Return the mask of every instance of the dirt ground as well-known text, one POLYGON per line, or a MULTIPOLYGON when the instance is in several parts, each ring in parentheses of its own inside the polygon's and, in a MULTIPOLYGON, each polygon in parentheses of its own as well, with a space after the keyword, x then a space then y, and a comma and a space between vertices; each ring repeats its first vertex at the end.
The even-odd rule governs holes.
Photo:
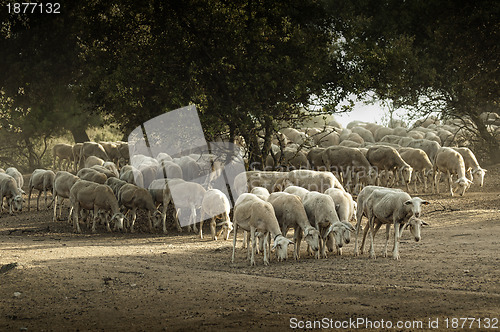
POLYGON ((90 331, 247 330, 260 329, 277 331, 306 327, 336 327, 351 330, 368 328, 394 330, 423 330, 459 327, 478 329, 500 327, 500 164, 489 168, 483 189, 474 185, 463 198, 445 195, 418 195, 431 201, 431 205, 424 207, 423 219, 431 224, 422 230, 422 240, 417 244, 406 230, 401 240, 399 261, 381 256, 384 240, 383 230, 375 238, 377 260, 369 259, 367 254, 353 257, 354 240, 345 247, 343 257, 330 254, 327 259, 318 260, 306 255, 303 244, 301 260, 278 263, 275 258, 267 268, 259 255, 256 267, 250 267, 246 259, 246 251, 238 247, 235 265, 231 263, 232 241, 200 239, 193 234, 177 233, 173 228, 167 235, 139 232, 135 234, 106 233, 102 225, 97 234, 91 234, 86 228, 83 234, 73 234, 71 226, 64 221, 52 222, 51 211, 24 211, 13 216, 4 213, 0 219, 0 331, 90 331), (460 318, 472 318, 465 323, 460 318))

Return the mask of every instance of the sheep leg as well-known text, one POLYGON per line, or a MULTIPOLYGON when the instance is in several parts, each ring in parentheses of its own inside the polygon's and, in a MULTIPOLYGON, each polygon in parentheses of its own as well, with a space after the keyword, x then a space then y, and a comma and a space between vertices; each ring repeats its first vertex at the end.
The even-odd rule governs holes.
POLYGON ((237 237, 237 232, 238 226, 235 222, 234 225, 233 244, 232 259, 232 263, 234 263, 235 257, 235 252, 237 237))
POLYGON ((164 205, 161 216, 162 217, 162 221, 163 233, 166 234, 167 234, 166 221, 166 217, 167 207, 165 206, 164 205))
POLYGON ((370 258, 375 259, 376 257, 374 249, 374 218, 375 220, 374 216, 370 215, 369 219, 370 241, 370 258))
MULTIPOLYGON (((268 232, 264 234, 263 239, 263 251, 264 257, 263 262, 264 260, 264 265, 267 266, 269 265, 268 250, 268 234, 271 234, 268 232)), ((269 254, 270 256, 270 253, 269 254)))
POLYGON ((92 233, 96 233, 96 221, 98 217, 98 210, 97 206, 94 206, 93 215, 92 229, 92 233))
MULTIPOLYGON (((383 257, 387 257, 387 252, 389 239, 391 224, 386 224, 386 240, 384 249, 383 253, 383 257)), ((378 228, 380 228, 381 224, 378 224, 378 228)))
POLYGON ((151 211, 148 210, 148 222, 149 230, 152 234, 153 232, 153 227, 152 218, 151 211))
POLYGON ((397 260, 400 258, 399 254, 399 250, 398 246, 399 242, 400 226, 399 222, 394 222, 394 244, 393 255, 393 259, 397 260))
POLYGON ((40 189, 39 192, 37 199, 37 206, 36 210, 39 211, 39 200, 42 192, 41 191, 40 189))
POLYGON ((196 226, 197 221, 196 208, 193 203, 193 205, 191 207, 191 211, 190 220, 191 220, 190 224, 192 224, 192 228, 194 232, 194 233, 198 233, 198 230, 196 226))
POLYGON ((180 208, 176 208, 174 214, 174 219, 176 220, 176 224, 178 232, 182 232, 182 228, 180 224, 179 217, 180 208))
POLYGON ((79 226, 78 216, 79 214, 79 203, 77 202, 75 202, 73 208, 74 208, 73 217, 73 227, 75 232, 77 233, 81 233, 81 230, 79 226))
POLYGON ((294 253, 294 259, 297 260, 300 258, 300 244, 303 236, 302 231, 303 230, 298 227, 295 227, 294 232, 294 240, 295 244, 294 253))
MULTIPOLYGON (((216 222, 215 217, 212 217, 210 222, 210 226, 212 238, 212 240, 216 241, 217 240, 216 229, 216 222)), ((201 231, 202 225, 200 221, 200 233, 201 231)), ((222 231, 223 227, 222 229, 221 227, 221 233, 222 231)))
POLYGON ((449 170, 447 172, 447 177, 449 190, 452 197, 454 194, 454 192, 452 186, 452 176, 449 170))
MULTIPOLYGON (((200 239, 203 239, 203 225, 205 217, 205 212, 202 207, 201 215, 200 224, 200 228, 199 233, 200 239)), ((212 237, 213 239, 213 235, 212 233, 212 237)))
POLYGON ((53 213, 54 211, 53 216, 53 222, 56 222, 57 218, 57 195, 54 195, 54 204, 53 213))
MULTIPOLYGON (((255 256, 256 246, 257 246, 255 233, 256 229, 252 226, 250 228, 250 234, 252 242, 252 247, 250 260, 250 264, 251 266, 255 266, 255 256)), ((268 257, 264 257, 264 261, 266 258, 268 257)))
POLYGON ((243 238, 242 246, 243 250, 245 247, 246 249, 248 244, 247 237, 247 231, 244 231, 243 238))
POLYGON ((134 208, 131 210, 132 215, 131 217, 132 219, 130 228, 130 232, 133 233, 134 233, 134 226, 136 219, 137 215, 136 212, 136 208, 134 208))

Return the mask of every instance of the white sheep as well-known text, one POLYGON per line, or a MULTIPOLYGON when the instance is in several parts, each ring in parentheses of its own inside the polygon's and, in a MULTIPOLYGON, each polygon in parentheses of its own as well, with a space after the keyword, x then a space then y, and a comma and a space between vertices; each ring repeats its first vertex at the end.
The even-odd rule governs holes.
POLYGON ((465 147, 458 147, 453 149, 461 154, 464 160, 465 168, 467 174, 468 174, 471 181, 473 180, 481 186, 479 187, 483 187, 484 182, 484 178, 486 171, 485 169, 481 168, 473 152, 469 148, 465 147))
POLYGON ((296 195, 301 198, 302 202, 304 200, 305 196, 305 195, 310 191, 306 189, 301 187, 295 186, 290 186, 286 188, 285 188, 284 192, 296 195))
POLYGON ((18 211, 22 211, 22 207, 23 201, 22 193, 17 186, 16 180, 9 175, 4 173, 0 173, 0 213, 4 212, 3 211, 3 200, 5 196, 9 207, 9 212, 12 216, 12 213, 18 211))
POLYGON ((24 184, 24 179, 22 174, 14 167, 10 167, 5 170, 5 174, 7 174, 13 177, 16 181, 18 187, 21 192, 24 193, 24 192, 22 188, 24 184))
MULTIPOLYGON (((53 218, 53 222, 57 221, 57 208, 58 198, 62 199, 59 203, 59 219, 61 218, 63 201, 65 198, 69 199, 71 187, 80 179, 76 176, 66 171, 58 171, 55 175, 54 179, 53 188, 54 211, 53 218)), ((71 206, 68 217, 68 223, 70 221, 72 210, 71 206)))
POLYGON ((157 209, 152 197, 147 189, 142 188, 132 184, 127 183, 120 187, 117 197, 119 206, 123 206, 132 213, 131 220, 129 227, 131 233, 134 233, 134 226, 137 216, 137 210, 142 209, 147 211, 149 230, 153 232, 153 224, 156 226, 161 222, 161 213, 157 209))
POLYGON ((101 166, 103 165, 105 161, 102 159, 98 157, 94 156, 90 156, 85 159, 84 166, 86 168, 90 168, 93 166, 97 165, 101 166))
POLYGON ((36 169, 32 174, 29 181, 28 188, 28 212, 30 209, 30 202, 31 194, 33 189, 37 189, 39 192, 37 199, 37 212, 39 209, 39 200, 43 190, 45 201, 45 205, 47 208, 47 192, 52 192, 55 175, 54 171, 42 169, 36 169))
POLYGON ((81 147, 78 164, 81 166, 87 158, 87 157, 91 156, 95 156, 102 159, 106 161, 110 160, 104 148, 101 144, 94 142, 84 142, 81 147))
POLYGON ((91 168, 83 168, 78 171, 77 175, 80 179, 90 181, 101 184, 105 183, 107 179, 107 176, 101 172, 91 168))
POLYGON ((418 148, 424 150, 428 156, 430 161, 434 164, 438 151, 441 147, 440 144, 434 141, 429 140, 425 139, 417 139, 406 142, 404 142, 403 146, 418 148))
MULTIPOLYGON (((419 218, 421 211, 421 206, 430 203, 418 197, 412 197, 404 192, 382 189, 374 189, 363 204, 363 211, 360 215, 366 214, 368 221, 368 226, 370 233, 370 258, 376 258, 372 239, 382 224, 386 224, 386 241, 383 256, 386 257, 390 230, 391 225, 394 225, 394 237, 393 258, 397 260, 400 258, 398 245, 401 232, 404 225, 410 222, 410 229, 416 241, 420 241, 420 227, 423 223, 419 218)), ((358 215, 358 223, 360 223, 360 218, 358 215)), ((365 229, 365 234, 369 230, 365 229)))
POLYGON ((111 177, 117 177, 118 173, 118 171, 115 172, 115 170, 110 170, 109 168, 105 167, 102 165, 93 165, 95 166, 91 166, 90 168, 99 172, 105 175, 107 179, 111 177))
POLYGON ((330 232, 334 232, 335 239, 336 243, 340 244, 344 242, 343 238, 343 230, 347 227, 345 224, 341 223, 336 212, 334 200, 329 195, 316 192, 310 192, 305 195, 303 202, 304 208, 308 217, 309 222, 321 233, 319 250, 316 254, 316 258, 327 258, 325 242, 330 232))
POLYGON ((417 178, 419 175, 422 177, 422 181, 424 185, 424 191, 427 191, 427 184, 429 180, 432 187, 433 185, 433 165, 426 153, 422 149, 407 147, 401 147, 398 151, 405 162, 407 162, 413 169, 412 177, 411 181, 414 182, 414 191, 417 192, 417 178))
MULTIPOLYGON (((337 188, 331 188, 327 190, 326 189, 325 194, 329 195, 333 200, 335 204, 337 214, 341 223, 345 224, 346 227, 343 230, 343 239, 346 244, 350 243, 350 233, 355 230, 350 221, 356 219, 356 203, 350 194, 337 188)), ((329 251, 333 251, 333 242, 334 238, 332 233, 330 233, 326 244, 329 250, 329 251)), ((343 243, 336 243, 337 254, 342 256, 342 251, 343 243)))
POLYGON ((449 191, 452 197, 456 191, 461 188, 460 196, 463 196, 465 192, 470 186, 472 182, 466 176, 465 162, 461 154, 449 147, 443 147, 439 149, 436 157, 436 161, 434 165, 434 174, 435 178, 434 180, 436 193, 439 193, 439 178, 440 172, 446 173, 448 182, 449 191), (458 178, 455 182, 457 186, 453 191, 452 184, 452 176, 456 174, 458 178))
POLYGON ((70 199, 73 209, 73 227, 75 232, 80 233, 81 231, 78 220, 80 209, 84 209, 93 211, 93 218, 92 232, 96 233, 96 221, 99 215, 99 211, 109 211, 112 213, 112 217, 108 220, 106 220, 106 227, 108 231, 111 231, 109 224, 110 221, 115 221, 115 229, 123 230, 124 215, 120 211, 118 202, 110 187, 106 185, 84 180, 79 180, 70 188, 70 199))
POLYGON ((175 211, 174 217, 177 223, 177 230, 182 233, 182 230, 179 219, 179 214, 182 209, 189 209, 188 230, 189 232, 191 229, 191 225, 196 234, 198 231, 196 225, 197 221, 198 223, 196 210, 201 207, 206 190, 200 184, 192 182, 185 181, 181 179, 167 179, 167 187, 164 191, 164 196, 163 203, 166 207, 171 201, 175 207, 175 211))
POLYGON ((58 169, 62 169, 63 163, 65 161, 66 161, 64 169, 68 170, 71 166, 72 164, 74 159, 73 154, 73 145, 68 144, 64 143, 59 143, 54 145, 52 149, 53 155, 53 169, 56 169, 56 163, 57 159, 59 159, 58 162, 58 169))
POLYGON ((119 178, 120 174, 119 174, 117 165, 113 162, 111 161, 107 161, 103 163, 102 166, 111 172, 112 172, 114 177, 119 178))
POLYGON ((200 238, 203 239, 203 235, 202 231, 203 227, 203 223, 206 218, 210 218, 210 226, 212 238, 214 241, 224 232, 224 239, 227 240, 233 227, 232 223, 229 216, 231 206, 227 197, 223 192, 217 189, 208 189, 203 198, 201 209, 200 231, 199 229, 200 238), (216 226, 222 226, 220 231, 216 236, 216 226), (217 224, 216 220, 219 216, 221 222, 217 224))
POLYGON ((300 197, 295 195, 284 192, 277 192, 270 195, 267 201, 272 204, 277 219, 280 225, 282 235, 285 236, 290 228, 294 228, 294 240, 295 244, 294 253, 294 259, 297 260, 300 258, 300 244, 303 236, 310 249, 311 248, 313 252, 319 251, 319 238, 320 234, 318 230, 310 224, 300 197))
POLYGON ((256 195, 260 198, 264 200, 267 200, 269 197, 270 195, 269 190, 263 187, 255 187, 249 192, 256 195))
POLYGON ((322 172, 310 170, 294 170, 286 173, 286 180, 284 180, 289 184, 281 188, 282 190, 288 186, 291 185, 299 186, 309 190, 310 191, 317 191, 322 193, 326 190, 330 188, 338 188, 344 190, 343 186, 339 181, 332 173, 328 172, 322 172))
POLYGON ((167 235, 166 222, 166 215, 171 198, 170 195, 165 193, 167 189, 167 183, 166 179, 156 179, 149 185, 148 190, 157 208, 161 205, 162 206, 161 215, 163 233, 167 235))
POLYGON ((272 204, 259 198, 253 194, 247 193, 241 195, 235 204, 233 220, 234 230, 232 261, 234 264, 237 235, 237 232, 240 227, 250 233, 252 247, 250 256, 250 246, 248 246, 247 255, 250 259, 250 265, 255 266, 255 252, 257 247, 256 240, 256 232, 263 233, 264 265, 269 265, 269 261, 267 251, 267 233, 271 233, 274 239, 273 248, 277 250, 278 261, 285 260, 287 257, 288 244, 294 243, 282 235, 278 221, 276 218, 272 204))
POLYGON ((140 187, 144 187, 144 183, 143 174, 136 168, 130 165, 125 165, 120 171, 120 179, 129 183, 134 184, 140 187))
POLYGON ((403 160, 395 148, 388 146, 379 145, 381 146, 371 146, 368 150, 367 154, 367 158, 371 165, 377 167, 379 171, 383 170, 388 171, 392 171, 396 174, 400 175, 403 181, 406 186, 407 191, 409 191, 409 185, 413 169, 410 165, 403 160))

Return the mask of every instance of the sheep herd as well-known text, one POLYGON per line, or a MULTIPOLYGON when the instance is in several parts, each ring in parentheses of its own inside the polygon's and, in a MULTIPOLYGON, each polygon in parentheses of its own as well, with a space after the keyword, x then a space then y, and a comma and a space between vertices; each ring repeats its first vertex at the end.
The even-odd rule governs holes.
MULTIPOLYGON (((237 233, 244 230, 243 245, 247 247, 247 257, 251 265, 256 265, 255 256, 262 251, 265 266, 271 259, 271 251, 275 250, 278 261, 287 259, 289 245, 294 245, 293 258, 299 260, 302 238, 307 243, 307 252, 318 259, 327 257, 327 249, 341 255, 343 246, 350 242, 351 233, 355 233, 354 255, 362 254, 367 234, 370 242, 370 257, 375 258, 373 238, 382 225, 386 225, 386 240, 383 255, 387 255, 391 224, 394 230, 393 259, 399 259, 399 236, 408 227, 416 242, 420 240, 420 226, 427 224, 421 218, 423 206, 430 202, 409 194, 428 191, 439 193, 441 174, 446 176, 448 193, 453 196, 456 191, 463 195, 473 182, 483 186, 485 172, 470 149, 456 146, 460 128, 451 124, 441 125, 437 119, 416 122, 413 128, 400 127, 390 128, 370 123, 354 122, 344 128, 334 121, 316 128, 284 128, 275 135, 265 165, 248 165, 252 170, 239 172, 228 178, 225 169, 232 162, 246 163, 244 139, 239 138, 241 154, 220 162, 218 156, 192 151, 181 156, 171 156, 163 152, 154 157, 138 154, 125 142, 89 142, 74 144, 56 144, 53 148, 53 170, 37 169, 32 173, 27 187, 28 211, 33 188, 38 190, 37 211, 40 198, 44 193, 46 209, 53 204, 53 221, 62 220, 62 200, 70 199, 68 222, 72 222, 74 231, 80 233, 82 221, 95 233, 99 222, 111 233, 111 225, 118 231, 134 232, 134 225, 143 219, 152 233, 156 228, 167 234, 168 206, 174 206, 173 219, 179 232, 186 228, 203 238, 203 220, 210 220, 211 239, 216 240, 222 236, 226 241, 233 230, 232 262, 235 262, 237 233), (290 228, 294 228, 293 241, 286 236, 290 228), (358 248, 358 237, 361 230, 364 236, 358 248), (47 201, 47 192, 52 192, 52 201, 47 201), (369 220, 362 228, 363 216, 369 220)), ((21 211, 25 196, 23 177, 17 169, 10 167, 0 171, 1 213, 4 209, 4 196, 10 214, 21 211)))

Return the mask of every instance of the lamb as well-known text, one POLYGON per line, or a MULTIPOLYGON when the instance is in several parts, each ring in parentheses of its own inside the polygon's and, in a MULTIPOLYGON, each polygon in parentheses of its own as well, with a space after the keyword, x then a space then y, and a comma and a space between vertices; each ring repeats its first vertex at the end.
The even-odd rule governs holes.
MULTIPOLYGON (((78 177, 68 172, 64 171, 58 171, 55 175, 53 185, 53 192, 54 208, 53 221, 56 222, 57 220, 57 200, 59 196, 61 199, 59 213, 59 219, 61 218, 62 210, 62 203, 65 198, 69 199, 71 187, 80 179, 78 177)), ((68 222, 70 222, 71 215, 72 211, 71 207, 68 217, 68 222)))
POLYGON ((147 189, 142 188, 132 184, 126 184, 122 185, 118 192, 118 203, 120 207, 121 205, 132 212, 130 227, 130 232, 133 233, 138 209, 143 209, 147 211, 149 228, 152 233, 153 229, 153 224, 152 220, 154 219, 154 224, 155 226, 159 224, 161 219, 161 213, 157 210, 152 197, 147 189))
POLYGON ((0 213, 3 212, 3 201, 4 197, 5 197, 9 206, 9 213, 13 216, 13 212, 22 211, 22 207, 23 201, 22 193, 17 186, 15 179, 9 175, 4 173, 0 173, 0 213))
POLYGON ((414 171, 412 174, 412 180, 410 180, 414 182, 414 189, 417 193, 417 184, 416 177, 420 174, 422 177, 424 185, 424 191, 427 191, 427 183, 429 179, 431 182, 431 186, 433 185, 433 181, 432 173, 433 167, 432 163, 425 152, 421 149, 406 147, 404 148, 400 148, 398 151, 405 162, 406 162, 412 167, 414 171))
POLYGON ((472 181, 473 179, 483 188, 484 178, 486 171, 485 169, 481 168, 473 152, 469 148, 465 147, 458 147, 453 149, 461 154, 464 160, 466 173, 469 175, 469 179, 472 181))
POLYGON ((235 260, 235 253, 238 227, 250 232, 250 237, 252 242, 251 255, 250 254, 250 247, 248 245, 247 256, 250 256, 250 265, 255 266, 256 236, 256 231, 264 234, 263 239, 264 243, 263 247, 264 255, 264 265, 269 265, 267 250, 267 233, 271 233, 274 239, 273 248, 277 248, 278 261, 286 260, 288 245, 294 243, 282 235, 278 221, 275 216, 274 209, 271 203, 264 201, 253 194, 245 193, 240 196, 236 202, 234 209, 234 215, 233 219, 234 229, 232 260, 233 264, 235 260))
POLYGON ((368 161, 374 166, 378 168, 379 170, 392 171, 396 174, 400 174, 404 183, 406 186, 407 191, 409 191, 409 183, 411 179, 411 175, 413 170, 411 166, 402 159, 397 150, 392 147, 386 146, 373 146, 368 149, 367 156, 368 161))
MULTIPOLYGON (((350 242, 350 233, 355 230, 350 221, 356 218, 356 204, 350 194, 337 188, 331 188, 324 192, 331 197, 334 201, 337 214, 341 223, 347 226, 341 229, 343 242, 336 243, 336 251, 338 255, 342 255, 342 249, 344 242, 347 244, 350 242)), ((333 250, 333 242, 334 238, 333 233, 330 233, 326 243, 327 247, 331 253, 333 250)))
POLYGON ((110 187, 106 185, 84 180, 79 180, 70 188, 70 199, 73 209, 73 228, 76 233, 81 233, 78 218, 81 209, 93 210, 93 219, 92 232, 96 233, 96 220, 98 217, 99 211, 110 211, 112 215, 111 219, 106 221, 106 227, 108 231, 111 231, 109 224, 110 221, 115 221, 115 229, 123 230, 124 215, 120 211, 119 204, 110 187))
POLYGON ((80 179, 85 180, 91 181, 96 183, 103 184, 105 183, 107 179, 106 175, 94 169, 90 168, 82 168, 82 169, 78 171, 77 175, 80 179))
MULTIPOLYGON (((400 259, 398 244, 400 235, 402 228, 406 223, 410 223, 410 229, 417 242, 420 240, 420 226, 424 223, 419 218, 421 211, 421 204, 426 205, 430 203, 418 197, 411 198, 407 193, 393 190, 379 189, 374 189, 363 204, 363 212, 358 215, 358 224, 360 224, 362 215, 365 213, 369 221, 370 239, 370 258, 376 258, 373 243, 373 237, 382 224, 386 224, 386 242, 383 255, 386 257, 390 226, 394 225, 394 236, 393 259, 400 259), (374 226, 375 222, 378 223, 374 232, 374 226)), ((365 229, 365 234, 369 230, 365 229)))
POLYGON ((64 169, 67 170, 71 167, 72 164, 74 159, 73 152, 73 145, 63 143, 59 143, 54 145, 52 149, 53 159, 53 169, 56 169, 56 163, 57 159, 59 159, 58 162, 58 169, 62 169, 63 163, 64 162, 66 162, 65 165, 64 169))
POLYGON ((85 159, 84 167, 86 168, 90 168, 95 165, 103 166, 101 165, 103 165, 105 161, 102 159, 98 157, 94 156, 90 156, 85 159))
POLYGON ((460 195, 463 196, 465 192, 470 186, 472 182, 466 177, 465 169, 466 171, 464 159, 460 153, 448 147, 443 147, 439 149, 434 166, 434 174, 435 178, 434 180, 436 192, 439 193, 439 172, 446 172, 447 175, 449 190, 452 197, 455 191, 461 188, 461 192, 460 195), (452 175, 457 175, 458 179, 454 182, 458 184, 454 191, 452 185, 452 175))
POLYGON ((10 167, 6 169, 5 174, 7 174, 13 177, 16 181, 16 183, 19 189, 23 194, 24 192, 22 188, 24 184, 24 179, 22 174, 14 167, 10 167))
POLYGON ((310 224, 301 199, 298 196, 284 192, 277 192, 270 195, 267 201, 272 204, 277 219, 280 225, 282 235, 285 236, 290 228, 294 228, 294 240, 295 244, 294 253, 294 259, 297 260, 300 258, 300 244, 303 236, 309 247, 315 252, 317 252, 319 248, 319 231, 310 224))
POLYGON ((55 175, 54 171, 41 169, 36 169, 32 174, 29 181, 28 188, 28 212, 30 209, 30 203, 31 193, 33 189, 37 189, 39 192, 37 199, 37 212, 39 209, 39 201, 42 191, 44 192, 45 204, 47 208, 47 192, 53 190, 53 186, 55 175))
POLYGON ((211 189, 207 190, 203 198, 201 209, 200 232, 200 238, 203 239, 203 234, 202 232, 204 220, 208 217, 210 218, 210 226, 212 238, 214 241, 224 232, 224 239, 227 240, 233 227, 229 217, 231 206, 227 197, 223 192, 217 189, 211 189), (222 226, 220 231, 216 236, 216 226, 222 226), (219 217, 223 220, 218 225, 216 222, 216 218, 219 217))
POLYGON ((329 195, 316 192, 310 192, 305 195, 303 202, 304 208, 308 217, 310 224, 314 226, 321 234, 319 245, 319 251, 315 254, 318 260, 320 257, 327 258, 325 242, 330 232, 334 232, 336 243, 343 244, 343 237, 342 239, 343 230, 347 227, 345 224, 341 223, 336 212, 334 200, 329 195))

